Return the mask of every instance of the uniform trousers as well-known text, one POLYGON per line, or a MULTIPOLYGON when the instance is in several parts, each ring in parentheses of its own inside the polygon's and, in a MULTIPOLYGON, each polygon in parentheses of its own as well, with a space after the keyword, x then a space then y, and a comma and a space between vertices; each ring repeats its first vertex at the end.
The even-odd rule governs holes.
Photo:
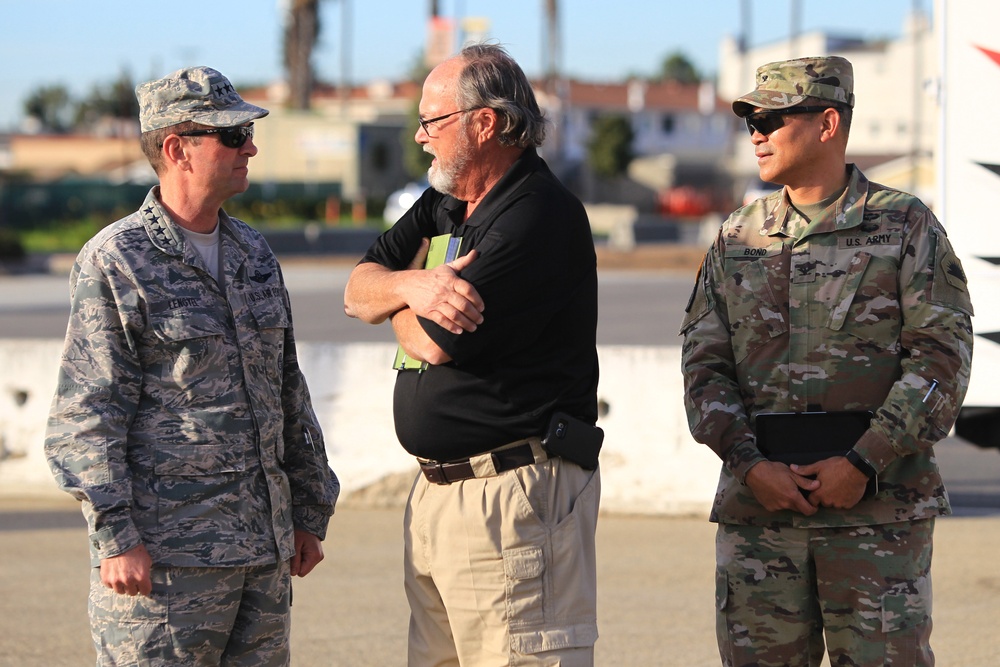
POLYGON ((869 526, 803 529, 788 527, 771 528, 726 524, 718 527, 716 589, 718 645, 725 667, 819 667, 823 658, 825 638, 831 664, 858 667, 931 667, 935 661, 930 645, 932 597, 930 573, 934 519, 869 526))
POLYGON ((265 566, 214 568, 180 567, 152 567, 152 595, 119 595, 101 583, 99 567, 92 570, 89 606, 92 634, 98 654, 97 666, 202 667, 276 667, 289 665, 290 599, 290 571, 288 561, 265 566))
POLYGON ((472 462, 478 474, 485 476, 446 485, 431 484, 419 473, 411 492, 404 518, 404 584, 411 610, 408 657, 410 667, 499 666, 514 665, 585 667, 593 666, 594 644, 597 638, 595 534, 600 494, 600 471, 589 471, 560 458, 548 459, 537 443, 532 443, 536 463, 498 474, 491 474, 488 455, 472 462))

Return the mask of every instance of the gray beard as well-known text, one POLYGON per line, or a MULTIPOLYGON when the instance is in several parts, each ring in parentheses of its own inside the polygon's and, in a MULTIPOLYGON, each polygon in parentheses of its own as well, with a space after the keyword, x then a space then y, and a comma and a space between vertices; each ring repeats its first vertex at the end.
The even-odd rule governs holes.
POLYGON ((472 157, 469 142, 463 139, 450 164, 442 164, 440 160, 428 169, 428 183, 437 191, 447 195, 455 196, 458 189, 458 178, 465 170, 472 157))

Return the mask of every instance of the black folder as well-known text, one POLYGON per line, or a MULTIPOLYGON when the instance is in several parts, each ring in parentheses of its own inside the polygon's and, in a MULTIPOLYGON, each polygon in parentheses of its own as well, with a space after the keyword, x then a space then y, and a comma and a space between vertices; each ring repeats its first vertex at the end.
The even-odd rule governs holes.
MULTIPOLYGON (((868 429, 873 413, 869 411, 838 411, 834 412, 760 413, 755 418, 755 432, 758 448, 769 460, 789 464, 805 465, 836 456, 844 456, 868 429)), ((869 482, 864 498, 869 498, 877 492, 877 478, 872 477, 869 482)))

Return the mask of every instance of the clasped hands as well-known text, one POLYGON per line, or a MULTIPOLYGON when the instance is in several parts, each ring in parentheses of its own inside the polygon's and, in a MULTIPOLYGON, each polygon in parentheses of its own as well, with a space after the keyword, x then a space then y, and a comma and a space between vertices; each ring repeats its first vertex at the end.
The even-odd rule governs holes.
POLYGON ((747 474, 745 482, 761 505, 769 511, 791 510, 807 516, 815 514, 820 506, 841 509, 851 509, 863 498, 868 478, 844 457, 838 456, 807 465, 790 465, 769 461, 763 461, 753 466, 747 474))

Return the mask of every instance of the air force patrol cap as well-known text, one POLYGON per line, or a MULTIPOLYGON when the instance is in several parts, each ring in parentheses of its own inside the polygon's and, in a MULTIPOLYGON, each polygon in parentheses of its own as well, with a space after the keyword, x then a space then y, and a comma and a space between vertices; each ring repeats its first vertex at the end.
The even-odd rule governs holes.
POLYGON ((755 90, 738 98, 733 104, 733 110, 739 117, 745 117, 757 109, 783 109, 799 104, 808 97, 837 103, 850 107, 854 107, 853 80, 853 68, 850 62, 843 57, 832 56, 828 57, 811 57, 770 63, 757 68, 755 90))
POLYGON ((139 106, 140 128, 142 133, 191 121, 212 127, 230 127, 240 125, 267 115, 268 110, 245 102, 226 77, 216 70, 202 66, 180 69, 164 78, 139 84, 135 91, 139 106))

